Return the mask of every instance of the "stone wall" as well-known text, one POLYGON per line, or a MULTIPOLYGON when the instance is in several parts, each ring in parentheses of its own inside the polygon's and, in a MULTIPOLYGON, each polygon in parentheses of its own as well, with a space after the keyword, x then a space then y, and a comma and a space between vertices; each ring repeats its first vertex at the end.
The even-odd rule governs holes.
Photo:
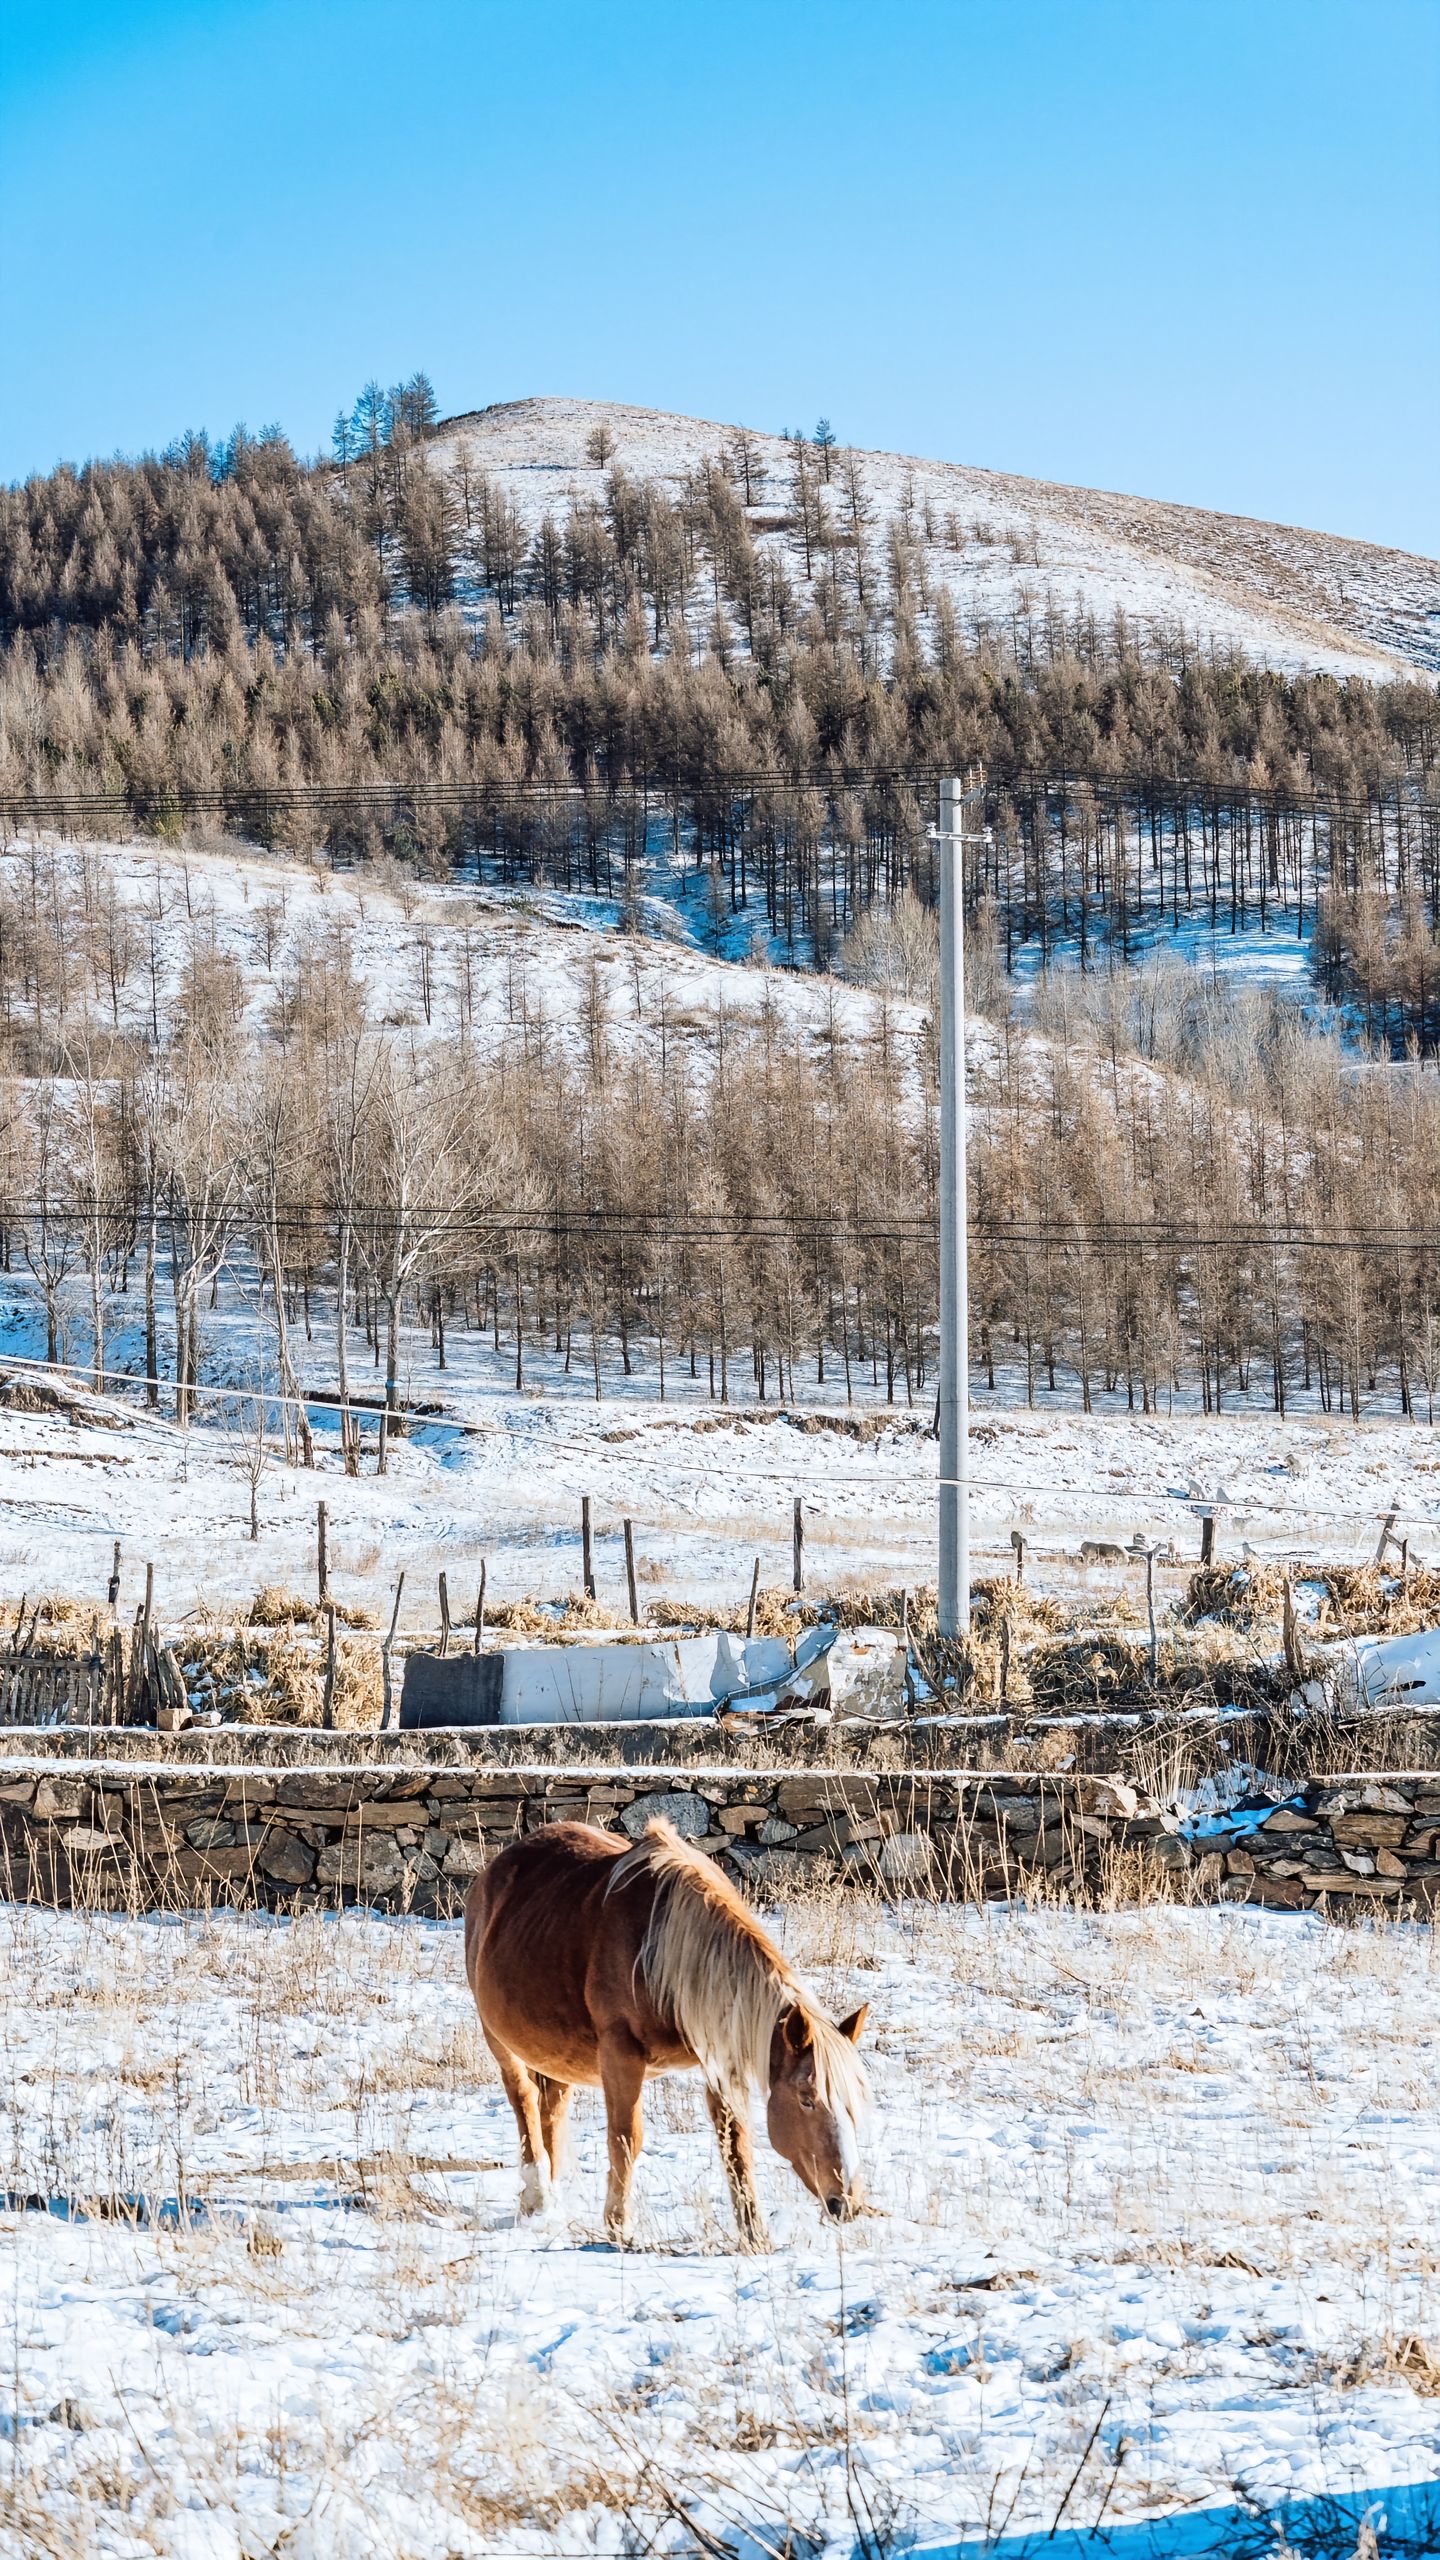
POLYGON ((1376 1902, 1396 1908, 1430 1910, 1440 1895, 1440 1773, 1406 1773, 1390 1775, 1358 1774, 1296 1789, 1296 1802, 1278 1807, 1258 1829, 1231 1839, 1163 1842, 1160 1853, 1168 1863, 1191 1867, 1199 1890, 1290 1909, 1376 1902))
POLYGON ((1298 1908, 1428 1910, 1440 1888, 1440 1774, 1363 1775, 1301 1787, 1256 1830, 1188 1843, 1171 1817, 1113 1778, 794 1770, 441 1767, 422 1761, 367 1768, 184 1767, 166 1763, 14 1759, 0 1768, 0 1891, 12 1898, 144 1908, 224 1899, 306 1909, 359 1899, 390 1909, 446 1914, 458 1908, 470 1877, 509 1841, 547 1821, 580 1817, 633 1838, 660 1812, 762 1897, 830 1877, 957 1898, 990 1898, 1035 1888, 1092 1889, 1109 1881, 1137 1892, 1168 1877, 1205 1895, 1298 1908))

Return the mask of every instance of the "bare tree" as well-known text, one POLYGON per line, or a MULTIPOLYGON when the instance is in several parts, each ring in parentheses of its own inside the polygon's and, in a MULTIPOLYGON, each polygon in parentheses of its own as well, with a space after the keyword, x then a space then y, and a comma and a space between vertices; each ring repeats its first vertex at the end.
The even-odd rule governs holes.
POLYGON ((62 1293, 77 1252, 77 1229, 73 1211, 74 1181, 73 1130, 62 1083, 51 1074, 36 1078, 29 1092, 27 1143, 21 1162, 24 1195, 19 1223, 22 1249, 27 1266, 40 1287, 45 1317, 47 1362, 54 1364, 61 1358, 62 1293))
POLYGON ((257 1357, 246 1366, 244 1381, 220 1399, 219 1421, 248 1485, 248 1533, 251 1544, 259 1541, 258 1493, 271 1456, 267 1389, 262 1362, 257 1357))
POLYGON ((106 1269, 126 1230, 120 1198, 121 1171, 117 1146, 117 1100, 113 1078, 100 1072, 90 1035, 82 1030, 67 1042, 65 1060, 70 1096, 72 1182, 76 1224, 90 1287, 92 1347, 92 1381, 97 1393, 103 1391, 106 1373, 106 1269))
POLYGON ((168 1235, 175 1342, 176 1419, 188 1424, 199 1370, 200 1301, 204 1291, 216 1281, 232 1238, 243 1192, 232 1052, 186 1039, 175 1044, 153 1072, 152 1096, 159 1198, 168 1235))
POLYGON ((362 1027, 343 1034, 332 1053, 325 1078, 321 1143, 324 1184, 335 1237, 335 1336, 342 1447, 347 1473, 358 1474, 359 1440, 351 1410, 348 1359, 348 1324, 351 1278, 361 1211, 361 1183, 367 1160, 365 1137, 385 1056, 384 1045, 362 1027))
POLYGON ((314 1100, 302 1058, 274 1051, 257 1062, 241 1105, 241 1137, 244 1191, 253 1230, 258 1231, 270 1280, 282 1419, 287 1456, 294 1441, 307 1468, 314 1465, 313 1436, 292 1352, 286 1300, 288 1287, 285 1209, 290 1200, 308 1195, 314 1156, 312 1137, 314 1100))
POLYGON ((466 1078, 413 1043, 384 1039, 377 1043, 363 1155, 366 1200, 362 1241, 386 1309, 385 1402, 387 1417, 400 1418, 400 1327, 404 1293, 417 1269, 485 1193, 487 1168, 484 1151, 473 1152, 464 1143, 475 1122, 474 1098, 466 1078))

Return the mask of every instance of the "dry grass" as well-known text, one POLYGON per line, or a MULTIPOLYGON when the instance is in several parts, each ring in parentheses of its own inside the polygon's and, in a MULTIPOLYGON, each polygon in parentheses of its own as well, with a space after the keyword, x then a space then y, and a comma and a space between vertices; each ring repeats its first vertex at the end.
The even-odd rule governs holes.
MULTIPOLYGON (((229 1721, 317 1727, 322 1721, 326 1643, 319 1612, 300 1617, 281 1615, 239 1628, 190 1634, 177 1645, 190 1691, 201 1703, 212 1702, 229 1721)), ((372 1636, 351 1633, 338 1639, 333 1711, 337 1729, 372 1730, 379 1724, 383 1698, 379 1646, 372 1636)))
MULTIPOLYGON (((262 1627, 299 1626, 318 1628, 325 1624, 326 1604, 273 1585, 266 1585, 256 1592, 247 1618, 250 1625, 262 1627)), ((376 1630, 380 1622, 378 1612, 367 1604, 343 1601, 337 1598, 332 1603, 339 1624, 355 1629, 376 1630)))
MULTIPOLYGON (((24 1413, 53 1415, 67 1420, 93 1422, 97 1405, 65 1386, 23 1372, 15 1375, 0 1375, 0 1409, 24 1413)), ((108 1404, 104 1409, 107 1428, 127 1429, 132 1427, 131 1418, 108 1404)))
MULTIPOLYGON (((694 1606, 678 1600, 660 1599, 649 1605, 644 1614, 650 1627, 678 1632, 716 1631, 744 1635, 748 1620, 748 1596, 733 1606, 694 1606)), ((823 1605, 819 1600, 807 1602, 782 1586, 762 1586, 757 1593, 754 1632, 765 1637, 792 1637, 804 1626, 818 1622, 823 1605)))
POLYGON ((0 1604, 0 1646, 10 1646, 19 1638, 42 1653, 73 1657, 89 1655, 108 1631, 109 1620, 92 1601, 77 1600, 63 1593, 19 1594, 0 1604))
POLYGON ((1399 1635, 1433 1628, 1440 1620, 1440 1570, 1417 1566, 1404 1573, 1361 1565, 1312 1563, 1286 1570, 1254 1559, 1238 1566, 1202 1568, 1191 1575, 1180 1617, 1189 1625, 1201 1620, 1267 1637, 1272 1644, 1280 1642, 1286 1588, 1303 1584, 1319 1590, 1318 1614, 1312 1631, 1322 1636, 1399 1635))

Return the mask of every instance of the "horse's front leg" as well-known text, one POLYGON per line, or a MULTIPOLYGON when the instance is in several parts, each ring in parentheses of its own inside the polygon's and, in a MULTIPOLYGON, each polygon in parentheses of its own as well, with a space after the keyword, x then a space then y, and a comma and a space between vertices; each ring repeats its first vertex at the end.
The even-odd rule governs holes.
POLYGON ((602 2034, 599 2040, 599 2066, 607 2114, 609 2165, 605 2207, 605 2223, 608 2236, 619 2245, 628 2240, 630 2231, 630 2193, 634 2169, 643 2143, 642 2096, 646 2067, 644 2055, 627 2028, 617 2027, 602 2034))
POLYGON ((484 2031, 518 2124, 522 2165, 520 2210, 522 2217, 542 2211, 549 2193, 550 2170, 536 2080, 524 2064, 485 2027, 484 2031))
POLYGON ((741 2244, 746 2250, 765 2247, 767 2235, 756 2189, 750 2127, 745 2116, 734 2111, 717 2091, 707 2085, 706 2102, 730 2188, 741 2244))
POLYGON ((536 2073, 541 2131, 552 2183, 558 2180, 566 2164, 567 2152, 567 2119, 572 2093, 572 2085, 536 2073))

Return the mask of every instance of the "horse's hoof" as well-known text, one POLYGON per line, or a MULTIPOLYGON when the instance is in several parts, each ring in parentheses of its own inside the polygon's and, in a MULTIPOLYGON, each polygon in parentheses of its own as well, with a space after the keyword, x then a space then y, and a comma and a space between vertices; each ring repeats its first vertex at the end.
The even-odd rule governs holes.
POLYGON ((521 2219, 545 2213, 550 2199, 551 2185, 548 2175, 532 2166, 526 2166, 522 2172, 519 2212, 521 2219))

